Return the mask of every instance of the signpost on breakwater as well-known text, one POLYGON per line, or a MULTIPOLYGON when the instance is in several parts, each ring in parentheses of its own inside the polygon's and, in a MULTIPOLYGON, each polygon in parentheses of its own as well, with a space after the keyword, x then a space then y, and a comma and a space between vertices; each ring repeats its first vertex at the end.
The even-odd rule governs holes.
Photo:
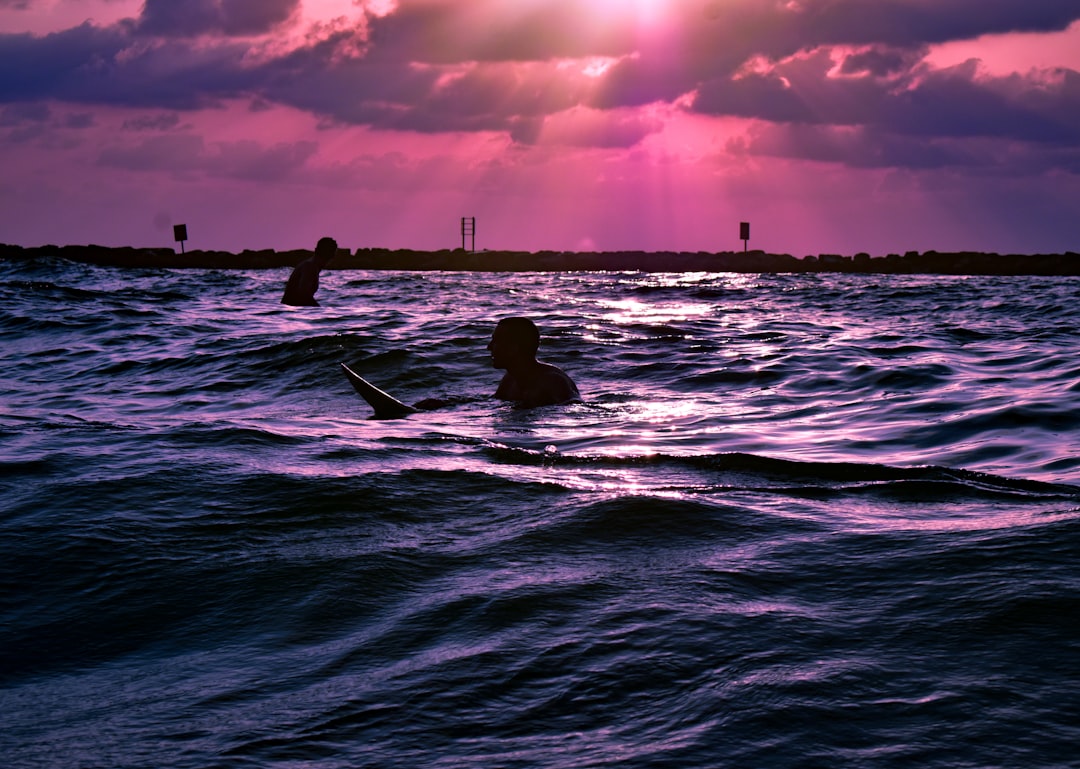
POLYGON ((744 241, 744 254, 748 249, 748 241, 750 237, 750 222, 740 222, 740 233, 739 237, 744 241))
POLYGON ((174 241, 181 243, 181 252, 184 253, 184 243, 187 238, 187 231, 186 224, 173 225, 174 235, 174 241))
POLYGON ((475 217, 462 217, 461 225, 462 249, 475 253, 475 238, 476 222, 475 217), (467 238, 471 239, 471 248, 466 249, 466 244, 467 238))

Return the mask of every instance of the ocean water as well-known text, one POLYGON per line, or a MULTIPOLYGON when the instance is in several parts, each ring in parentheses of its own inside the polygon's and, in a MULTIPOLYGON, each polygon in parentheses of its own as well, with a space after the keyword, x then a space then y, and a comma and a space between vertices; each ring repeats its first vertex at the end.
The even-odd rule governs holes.
POLYGON ((1080 767, 1080 280, 1067 278, 591 273, 520 274, 324 272, 320 309, 278 305, 286 271, 117 270, 42 259, 0 263, 0 763, 5 767, 410 767, 1080 767), (545 333, 540 355, 574 376, 586 402, 524 411, 489 399, 499 379, 484 350, 496 319, 530 315, 545 333), (458 405, 401 420, 375 420, 340 372, 341 361, 407 402, 438 395, 458 405))

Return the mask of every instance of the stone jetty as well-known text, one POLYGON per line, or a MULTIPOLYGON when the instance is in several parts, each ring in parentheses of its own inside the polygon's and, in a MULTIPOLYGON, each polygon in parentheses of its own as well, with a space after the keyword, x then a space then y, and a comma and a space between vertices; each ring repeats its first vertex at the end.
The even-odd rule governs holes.
MULTIPOLYGON (((1011 254, 925 251, 873 256, 865 252, 852 255, 824 254, 801 256, 754 251, 742 252, 620 251, 590 252, 540 251, 467 251, 462 249, 429 251, 360 248, 340 250, 327 269, 362 270, 522 272, 541 271, 729 272, 742 273, 829 273, 1080 276, 1080 254, 1071 251, 1057 254, 1011 254)), ((125 268, 272 269, 291 267, 313 254, 310 250, 244 250, 238 253, 197 249, 178 254, 174 248, 105 247, 94 245, 47 245, 32 247, 0 244, 0 260, 55 258, 96 265, 125 268)))

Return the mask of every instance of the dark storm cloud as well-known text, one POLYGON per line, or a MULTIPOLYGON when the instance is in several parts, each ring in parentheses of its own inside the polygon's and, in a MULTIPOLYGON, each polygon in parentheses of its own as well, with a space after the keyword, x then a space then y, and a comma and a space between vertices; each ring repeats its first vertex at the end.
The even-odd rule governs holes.
POLYGON ((78 27, 40 37, 28 35, 0 35, 0 102, 53 99, 77 103, 193 109, 211 105, 220 99, 241 95, 261 86, 259 71, 243 66, 249 48, 239 42, 194 48, 180 40, 147 45, 132 36, 130 25, 122 24, 103 29, 86 23, 78 27))
POLYGON ((112 61, 131 44, 130 36, 126 27, 118 26, 104 29, 86 23, 78 27, 41 37, 25 34, 0 34, 0 102, 41 99, 66 98, 71 84, 83 73, 112 61))
POLYGON ((258 92, 265 99, 322 115, 346 124, 372 124, 393 127, 394 121, 423 105, 435 88, 442 74, 436 69, 415 67, 379 49, 372 49, 362 58, 337 56, 339 49, 351 44, 348 33, 340 33, 314 46, 302 49, 258 67, 258 76, 262 85, 258 92))
POLYGON ((883 116, 865 121, 871 124, 875 122, 896 132, 912 135, 954 137, 995 137, 1042 143, 1080 142, 1080 92, 1076 89, 1077 72, 1064 72, 1058 81, 1043 81, 1017 76, 1002 78, 975 78, 973 65, 927 74, 917 85, 886 100, 883 116))
POLYGON ((702 87, 693 103, 693 110, 707 114, 761 119, 769 122, 820 125, 875 126, 884 133, 930 137, 992 137, 1034 142, 1080 143, 1080 74, 1067 70, 1054 78, 1042 80, 1015 75, 1004 78, 978 77, 974 63, 939 71, 917 69, 912 77, 897 81, 866 77, 830 77, 831 60, 824 52, 780 66, 768 73, 714 81, 702 87))
POLYGON ((841 74, 848 75, 868 74, 877 77, 886 77, 912 70, 927 54, 927 48, 911 49, 897 49, 886 46, 874 47, 846 56, 840 68, 841 74))
MULTIPOLYGON (((1080 16, 1080 8, 1074 0, 937 0, 930 2, 918 0, 807 0, 765 3, 776 11, 776 23, 767 25, 775 39, 793 39, 810 46, 833 43, 882 44, 900 47, 913 47, 955 40, 971 39, 982 35, 1015 32, 1043 32, 1063 30, 1080 16)), ((749 5, 751 0, 743 0, 743 5, 749 5)))
POLYGON ((171 37, 190 37, 199 35, 216 34, 230 36, 248 36, 270 32, 293 17, 299 9, 300 0, 146 0, 138 24, 138 29, 141 33, 171 37))

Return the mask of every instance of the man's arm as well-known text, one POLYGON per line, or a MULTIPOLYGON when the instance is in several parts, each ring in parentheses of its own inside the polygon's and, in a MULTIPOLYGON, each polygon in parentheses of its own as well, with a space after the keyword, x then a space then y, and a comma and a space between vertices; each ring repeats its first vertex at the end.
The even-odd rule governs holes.
POLYGON ((287 282, 284 294, 281 303, 297 306, 318 306, 318 302, 313 297, 318 288, 318 270, 308 259, 295 267, 287 282))

